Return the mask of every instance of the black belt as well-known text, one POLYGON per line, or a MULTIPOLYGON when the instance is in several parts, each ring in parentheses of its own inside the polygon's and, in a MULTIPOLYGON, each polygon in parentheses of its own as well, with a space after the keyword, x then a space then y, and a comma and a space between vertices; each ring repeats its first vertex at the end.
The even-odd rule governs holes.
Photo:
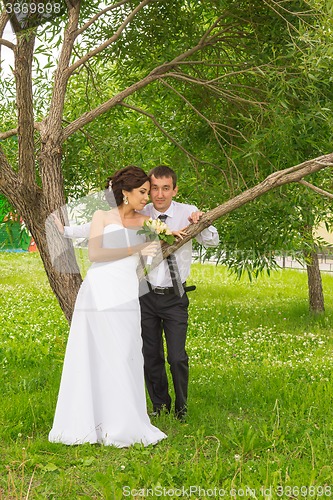
MULTIPOLYGON (((165 295, 174 294, 175 292, 174 287, 165 287, 155 286, 149 283, 148 284, 150 291, 156 294, 161 295, 165 295)), ((186 286, 186 283, 183 283, 183 285, 185 292, 192 291, 196 289, 196 286, 186 286)))

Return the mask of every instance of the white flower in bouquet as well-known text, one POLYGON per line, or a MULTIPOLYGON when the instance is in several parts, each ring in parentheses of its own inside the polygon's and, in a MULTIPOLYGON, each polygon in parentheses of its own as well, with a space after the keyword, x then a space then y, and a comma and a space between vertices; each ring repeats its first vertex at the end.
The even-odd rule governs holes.
MULTIPOLYGON (((150 218, 145 220, 142 228, 136 232, 139 234, 144 234, 148 240, 152 241, 157 240, 164 241, 170 245, 175 242, 175 237, 172 233, 167 224, 159 219, 154 219, 150 218)), ((148 255, 147 261, 147 265, 150 266, 152 262, 152 257, 148 255)), ((150 270, 145 269, 147 275, 150 270)))
POLYGON ((144 234, 148 240, 153 241, 157 239, 164 241, 169 244, 174 243, 175 237, 172 233, 167 224, 159 219, 153 219, 152 218, 144 220, 143 228, 138 231, 138 234, 144 234))

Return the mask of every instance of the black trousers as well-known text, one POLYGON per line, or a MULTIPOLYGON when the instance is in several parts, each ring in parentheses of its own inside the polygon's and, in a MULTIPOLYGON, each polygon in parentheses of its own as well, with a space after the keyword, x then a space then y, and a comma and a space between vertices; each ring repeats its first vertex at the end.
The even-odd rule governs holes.
POLYGON ((175 412, 181 414, 186 412, 189 373, 188 358, 185 348, 188 320, 188 306, 189 302, 186 293, 181 297, 174 294, 166 295, 158 295, 152 291, 140 297, 143 347, 145 381, 149 395, 153 404, 154 412, 164 407, 169 410, 171 409, 171 399, 168 389, 168 383, 165 366, 165 360, 163 344, 163 330, 165 335, 167 350, 167 358, 172 376, 175 393, 175 412))

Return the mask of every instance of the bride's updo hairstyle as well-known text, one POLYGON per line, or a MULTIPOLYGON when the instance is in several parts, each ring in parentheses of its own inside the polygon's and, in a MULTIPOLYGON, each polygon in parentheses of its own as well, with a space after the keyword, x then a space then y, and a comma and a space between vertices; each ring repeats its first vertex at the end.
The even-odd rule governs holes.
POLYGON ((111 207, 120 206, 123 202, 123 190, 130 192, 134 189, 141 187, 146 181, 151 182, 148 176, 141 168, 131 165, 118 171, 107 179, 105 187, 105 196, 106 200, 111 207))

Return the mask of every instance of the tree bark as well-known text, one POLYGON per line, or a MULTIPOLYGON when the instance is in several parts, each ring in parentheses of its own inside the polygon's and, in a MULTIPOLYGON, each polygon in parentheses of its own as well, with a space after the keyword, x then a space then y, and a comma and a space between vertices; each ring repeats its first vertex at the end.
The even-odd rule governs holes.
POLYGON ((324 299, 321 275, 320 271, 318 254, 314 251, 307 255, 307 265, 306 263, 307 271, 308 282, 309 304, 309 308, 311 312, 317 314, 321 313, 325 311, 324 303, 324 299))
POLYGON ((306 226, 304 229, 304 239, 308 244, 308 248, 303 253, 306 265, 308 282, 309 307, 310 313, 318 314, 325 311, 324 302, 324 297, 318 255, 315 249, 315 245, 313 237, 313 230, 312 226, 306 226))

